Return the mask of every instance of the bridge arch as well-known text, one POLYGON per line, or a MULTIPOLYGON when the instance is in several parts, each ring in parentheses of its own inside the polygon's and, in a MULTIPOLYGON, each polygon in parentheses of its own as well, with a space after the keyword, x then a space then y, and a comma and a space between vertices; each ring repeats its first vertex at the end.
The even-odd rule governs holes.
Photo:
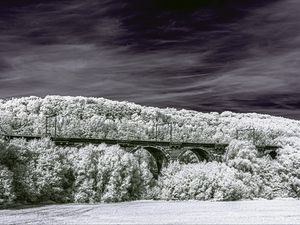
POLYGON ((177 159, 180 160, 181 156, 182 158, 184 154, 189 151, 193 153, 196 157, 198 160, 198 162, 209 161, 210 157, 210 154, 205 150, 201 148, 189 148, 191 149, 186 149, 180 153, 180 154, 177 159))
POLYGON ((150 153, 153 157, 155 161, 157 168, 157 172, 153 174, 155 179, 157 179, 161 171, 164 164, 165 163, 168 161, 168 154, 162 149, 157 147, 149 146, 140 146, 136 148, 131 152, 134 153, 138 150, 143 149, 150 153))
POLYGON ((268 154, 272 159, 276 159, 278 155, 277 151, 273 150, 273 151, 268 152, 268 154))

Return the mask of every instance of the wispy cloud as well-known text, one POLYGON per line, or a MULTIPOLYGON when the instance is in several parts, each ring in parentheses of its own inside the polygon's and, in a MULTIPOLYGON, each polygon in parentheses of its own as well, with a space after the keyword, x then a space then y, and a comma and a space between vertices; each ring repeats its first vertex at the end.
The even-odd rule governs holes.
POLYGON ((118 100, 126 100, 149 105, 182 107, 206 111, 221 111, 225 110, 262 112, 299 118, 298 114, 300 106, 298 98, 300 82, 298 73, 300 68, 300 19, 297 12, 300 8, 300 2, 295 0, 281 0, 256 8, 241 8, 239 12, 228 18, 219 12, 199 10, 189 14, 183 13, 164 12, 156 9, 148 12, 145 8, 141 11, 137 8, 112 1, 75 1, 71 4, 63 2, 35 4, 24 7, 13 8, 15 17, 8 12, 1 20, 0 45, 0 96, 5 97, 29 95, 45 95, 50 94, 100 96, 118 100), (243 16, 239 16, 242 11, 247 11, 243 16))

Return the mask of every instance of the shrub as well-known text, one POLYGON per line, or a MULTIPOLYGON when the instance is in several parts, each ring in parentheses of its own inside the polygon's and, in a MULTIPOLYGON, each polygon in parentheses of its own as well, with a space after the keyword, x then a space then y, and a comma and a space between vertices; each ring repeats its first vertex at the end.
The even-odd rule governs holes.
POLYGON ((13 203, 15 199, 15 196, 13 188, 13 174, 7 167, 0 165, 0 205, 5 205, 13 203))

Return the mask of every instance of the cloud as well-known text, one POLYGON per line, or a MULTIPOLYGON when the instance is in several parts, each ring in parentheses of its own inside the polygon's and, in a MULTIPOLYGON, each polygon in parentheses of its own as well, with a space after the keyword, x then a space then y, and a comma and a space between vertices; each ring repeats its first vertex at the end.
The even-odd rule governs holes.
POLYGON ((282 115, 298 118, 299 105, 298 98, 300 82, 298 74, 300 53, 300 22, 297 10, 300 6, 299 1, 293 0, 276 1, 259 8, 242 8, 247 12, 242 18, 237 12, 228 18, 210 11, 199 10, 189 14, 157 11, 149 11, 124 4, 113 1, 75 1, 71 4, 64 2, 46 3, 18 9, 18 19, 6 21, 14 26, 8 26, 0 32, 0 57, 0 97, 56 94, 70 95, 100 96, 118 100, 126 100, 148 105, 194 109, 202 111, 219 111, 228 110, 248 112, 253 111, 282 115))

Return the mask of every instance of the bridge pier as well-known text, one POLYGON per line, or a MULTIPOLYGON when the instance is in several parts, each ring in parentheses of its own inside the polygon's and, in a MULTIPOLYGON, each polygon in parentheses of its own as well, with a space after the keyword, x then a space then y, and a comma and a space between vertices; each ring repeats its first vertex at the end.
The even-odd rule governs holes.
POLYGON ((168 159, 168 163, 169 162, 177 161, 179 158, 182 151, 181 149, 177 148, 167 148, 166 151, 168 155, 166 158, 168 159))

